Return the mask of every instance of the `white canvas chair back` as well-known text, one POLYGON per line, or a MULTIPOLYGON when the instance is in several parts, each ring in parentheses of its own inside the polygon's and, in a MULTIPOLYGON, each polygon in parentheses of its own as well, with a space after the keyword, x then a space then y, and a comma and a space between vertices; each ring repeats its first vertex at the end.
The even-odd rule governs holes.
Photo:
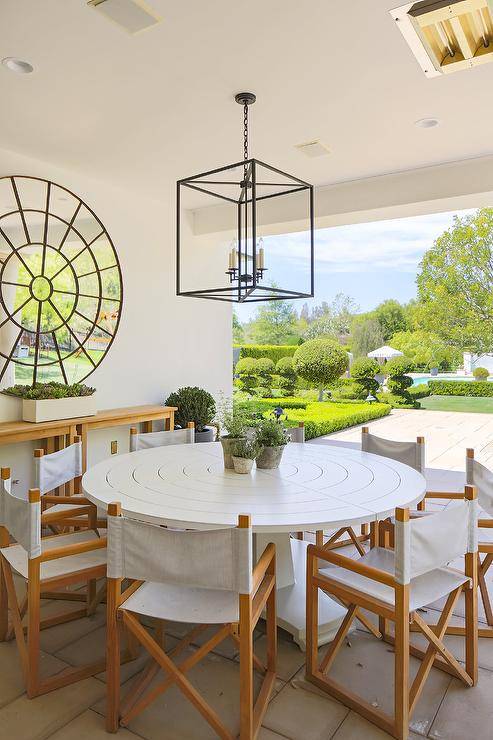
POLYGON ((182 429, 170 431, 166 431, 142 433, 138 433, 137 429, 133 427, 130 430, 130 452, 163 446, 195 443, 195 429, 192 422, 186 429, 182 429))
POLYGON ((294 427, 286 428, 286 431, 290 438, 291 442, 298 443, 305 443, 305 433, 304 422, 300 422, 298 427, 294 427))
POLYGON ((0 525, 6 528, 11 536, 27 551, 29 559, 41 556, 41 505, 39 500, 33 503, 26 499, 20 499, 12 494, 11 487, 10 470, 6 474, 7 469, 3 469, 0 481, 0 525))
POLYGON ((385 439, 372 434, 369 432, 367 427, 363 427, 361 446, 362 451, 387 457, 407 465, 422 473, 424 472, 425 464, 425 450, 424 439, 420 436, 416 442, 403 442, 385 439))
POLYGON ((410 520, 406 522, 396 520, 395 543, 395 576, 397 581, 402 584, 408 583, 414 578, 439 568, 444 567, 456 558, 468 553, 477 552, 477 499, 460 501, 454 506, 428 516, 410 520))
POLYGON ((252 589, 252 528, 233 528, 204 531, 177 531, 122 516, 108 515, 108 578, 127 578, 208 589, 235 591, 239 594, 249 594, 252 589))
POLYGON ((479 507, 492 517, 493 515, 493 472, 483 465, 474 459, 472 450, 468 450, 466 461, 466 480, 468 485, 474 485, 477 490, 479 507))
POLYGON ((35 485, 40 491, 42 495, 82 475, 82 442, 76 442, 61 450, 48 454, 44 454, 35 457, 35 485))

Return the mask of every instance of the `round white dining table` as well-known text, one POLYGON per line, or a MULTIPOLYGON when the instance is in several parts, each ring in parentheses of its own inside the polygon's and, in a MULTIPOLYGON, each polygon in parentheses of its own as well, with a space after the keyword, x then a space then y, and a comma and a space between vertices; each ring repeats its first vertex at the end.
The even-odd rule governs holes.
MULTIPOLYGON (((338 529, 384 519, 398 507, 413 506, 423 498, 426 489, 425 478, 415 470, 394 460, 353 449, 327 444, 290 444, 286 447, 280 468, 275 470, 255 470, 246 476, 224 468, 221 444, 215 442, 166 446, 131 453, 105 459, 87 471, 82 478, 83 493, 94 503, 103 508, 112 502, 119 501, 125 514, 146 521, 163 525, 195 529, 206 529, 237 525, 238 514, 251 514, 257 556, 268 542, 275 542, 277 554, 277 610, 279 624, 291 633, 303 650, 305 645, 305 584, 306 542, 289 536, 291 532, 338 529)), ((331 641, 347 610, 325 594, 320 593, 319 614, 319 644, 331 641)))

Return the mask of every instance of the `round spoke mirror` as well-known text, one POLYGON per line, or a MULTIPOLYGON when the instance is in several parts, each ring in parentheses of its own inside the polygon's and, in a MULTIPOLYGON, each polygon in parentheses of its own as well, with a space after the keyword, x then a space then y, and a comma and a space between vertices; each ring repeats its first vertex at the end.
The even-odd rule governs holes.
POLYGON ((13 176, 0 178, 0 382, 3 387, 17 383, 29 384, 54 380, 66 383, 79 382, 88 376, 101 362, 116 335, 122 308, 122 279, 120 265, 111 239, 98 217, 79 197, 65 188, 47 180, 32 177, 13 176))

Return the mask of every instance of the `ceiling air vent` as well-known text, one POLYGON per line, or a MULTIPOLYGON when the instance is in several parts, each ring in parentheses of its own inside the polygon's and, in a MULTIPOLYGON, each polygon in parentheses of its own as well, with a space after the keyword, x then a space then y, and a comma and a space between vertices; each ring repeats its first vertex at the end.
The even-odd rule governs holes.
POLYGON ((432 77, 473 67, 493 60, 493 0, 424 0, 420 2, 408 3, 393 10, 389 11, 415 56, 427 77, 432 77))
POLYGON ((308 157, 312 158, 316 157, 325 156, 330 154, 330 148, 318 140, 315 140, 301 144, 297 145, 295 147, 308 157))
POLYGON ((149 5, 143 0, 88 0, 88 6, 92 7, 122 27, 131 34, 135 34, 147 29, 159 23, 161 19, 149 5))

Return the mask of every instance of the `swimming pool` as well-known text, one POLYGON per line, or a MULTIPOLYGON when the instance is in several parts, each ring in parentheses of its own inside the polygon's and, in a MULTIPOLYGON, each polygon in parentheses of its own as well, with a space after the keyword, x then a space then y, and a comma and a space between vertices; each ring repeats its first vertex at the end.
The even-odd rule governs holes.
MULTIPOLYGON (((444 375, 439 375, 435 376, 425 376, 413 377, 413 386, 414 386, 426 383, 431 380, 441 380, 454 381, 471 382, 475 379, 471 376, 444 375)), ((488 380, 491 382, 493 379, 490 377, 488 380)))

